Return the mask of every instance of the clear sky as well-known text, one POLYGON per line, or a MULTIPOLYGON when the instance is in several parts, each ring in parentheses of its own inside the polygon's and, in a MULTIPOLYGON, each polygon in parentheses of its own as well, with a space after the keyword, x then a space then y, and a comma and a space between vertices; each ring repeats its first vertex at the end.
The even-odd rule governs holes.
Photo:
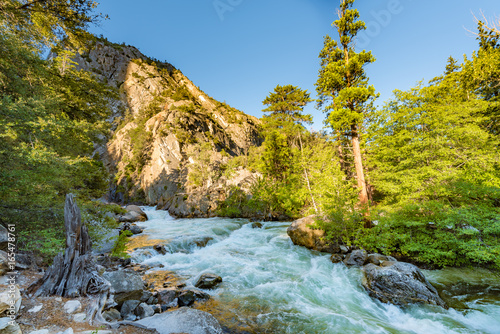
MULTIPOLYGON (((262 101, 277 84, 292 84, 308 90, 315 99, 315 84, 319 67, 318 55, 325 35, 337 36, 331 24, 336 18, 337 0, 102 0, 98 10, 111 18, 90 30, 98 35, 103 35, 113 42, 135 45, 145 55, 169 62, 179 69, 209 95, 249 114, 262 117, 262 101)), ((358 46, 372 51, 378 61, 365 67, 371 82, 381 94, 379 105, 389 99, 394 89, 408 90, 422 80, 427 81, 442 73, 449 55, 462 60, 464 54, 471 55, 477 48, 476 37, 469 31, 475 31, 476 26, 473 14, 480 16, 482 10, 488 19, 500 15, 500 1, 494 0, 357 0, 355 4, 368 28, 359 39, 358 46)), ((322 128, 323 114, 311 103, 305 111, 314 115, 315 129, 322 128)))

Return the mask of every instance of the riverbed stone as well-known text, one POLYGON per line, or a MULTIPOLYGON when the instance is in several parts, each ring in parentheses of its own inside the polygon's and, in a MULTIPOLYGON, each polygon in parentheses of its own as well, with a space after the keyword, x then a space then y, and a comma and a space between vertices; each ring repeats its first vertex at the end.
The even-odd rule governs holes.
POLYGON ((6 252, 0 250, 0 276, 2 276, 6 273, 9 272, 9 265, 8 256, 6 252))
POLYGON ((18 314, 21 304, 22 300, 19 288, 16 284, 13 286, 9 286, 0 293, 0 314, 2 314, 6 311, 9 312, 13 310, 15 314, 18 314), (12 304, 12 293, 14 296, 14 304, 12 304), (14 305, 12 310, 11 305, 14 305))
POLYGON ((86 321, 87 317, 86 313, 77 313, 73 315, 73 321, 79 323, 84 323, 86 321))
POLYGON ((114 291, 114 300, 118 305, 122 305, 125 300, 135 299, 139 300, 142 296, 144 288, 144 284, 142 280, 141 275, 134 271, 126 270, 121 270, 117 271, 105 272, 102 276, 111 283, 112 288, 114 291))
POLYGON ((376 254, 369 254, 367 258, 367 263, 372 263, 376 265, 382 265, 380 264, 387 261, 396 262, 398 261, 394 258, 390 256, 387 256, 374 253, 376 254))
POLYGON ((367 260, 368 256, 367 252, 364 250, 353 250, 351 253, 347 254, 346 258, 343 261, 345 265, 350 266, 363 266, 367 260))
POLYGON ((145 326, 149 329, 156 329, 159 334, 184 333, 197 334, 222 334, 223 332, 222 328, 216 319, 211 314, 199 310, 183 307, 177 310, 154 315, 154 316, 137 321, 138 324, 145 326))
POLYGON ((441 306, 447 308, 446 304, 440 297, 437 291, 428 281, 418 267, 409 263, 401 262, 392 262, 391 266, 377 266, 371 263, 364 266, 363 271, 365 276, 363 284, 369 295, 385 303, 391 303, 399 306, 403 306, 414 303, 422 303, 441 306))
POLYGON ((63 307, 64 311, 69 314, 72 314, 80 310, 81 310, 82 306, 80 301, 76 300, 71 300, 67 302, 66 302, 63 307))
POLYGON ((144 218, 144 221, 149 219, 148 218, 147 214, 138 206, 136 205, 127 205, 125 209, 129 212, 135 212, 137 213, 144 218))
POLYGON ((188 306, 192 305, 195 301, 202 300, 206 300, 210 298, 210 295, 199 290, 195 289, 187 289, 180 292, 177 298, 178 298, 178 302, 179 306, 188 306))
POLYGON ((309 249, 330 253, 340 253, 340 248, 337 243, 326 241, 326 235, 324 230, 310 228, 315 223, 316 215, 305 217, 295 221, 287 228, 287 233, 295 245, 303 246, 309 249))
POLYGON ((178 301, 177 297, 179 293, 176 289, 168 288, 166 289, 159 289, 158 292, 158 300, 161 304, 166 306, 168 308, 175 307, 178 305, 178 301))
POLYGON ((125 320, 133 321, 136 320, 135 310, 141 302, 138 300, 128 300, 123 303, 121 307, 120 312, 121 317, 125 320))
POLYGON ((112 308, 102 313, 104 319, 109 322, 112 322, 121 320, 121 315, 119 311, 114 308, 112 308))
POLYGON ((153 316, 155 313, 155 312, 151 306, 145 303, 142 303, 138 305, 134 312, 138 319, 142 319, 153 316))
POLYGON ((205 273, 200 276, 195 284, 195 287, 202 289, 213 289, 217 287, 221 282, 222 284, 222 279, 220 276, 213 274, 209 273, 205 273))
POLYGON ((141 234, 143 231, 143 229, 136 225, 129 225, 129 226, 128 230, 134 234, 134 235, 141 234))
POLYGON ((0 318, 0 333, 3 334, 22 334, 22 332, 20 326, 14 321, 12 321, 12 319, 8 317, 2 317, 4 318, 0 318))

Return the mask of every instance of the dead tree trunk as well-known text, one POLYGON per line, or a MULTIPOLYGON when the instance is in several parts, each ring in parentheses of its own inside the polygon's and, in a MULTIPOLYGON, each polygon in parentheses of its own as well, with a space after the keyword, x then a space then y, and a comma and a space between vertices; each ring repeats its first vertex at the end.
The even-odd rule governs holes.
POLYGON ((81 214, 72 194, 67 194, 65 203, 64 214, 66 237, 66 249, 64 255, 60 253, 55 257, 52 266, 49 267, 43 277, 29 287, 29 292, 36 297, 41 296, 60 296, 68 298, 74 298, 82 296, 93 296, 93 301, 92 305, 88 311, 88 318, 91 322, 106 323, 101 314, 110 292, 110 283, 99 275, 94 261, 91 254, 91 242, 88 234, 88 230, 81 220, 81 214))

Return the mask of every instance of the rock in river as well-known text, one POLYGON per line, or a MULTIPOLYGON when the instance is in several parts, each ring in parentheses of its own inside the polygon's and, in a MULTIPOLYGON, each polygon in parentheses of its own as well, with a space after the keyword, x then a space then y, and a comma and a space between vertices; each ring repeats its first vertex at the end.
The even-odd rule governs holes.
POLYGON ((365 277, 363 284, 369 295, 385 303, 390 303, 401 306, 413 303, 422 303, 441 306, 447 308, 446 304, 439 296, 437 291, 427 280, 421 271, 415 266, 411 264, 403 262, 391 262, 390 265, 380 267, 370 263, 363 267, 365 277))
POLYGON ((221 327, 217 320, 210 314, 199 310, 183 307, 179 309, 171 312, 160 313, 154 316, 137 321, 138 324, 145 326, 149 329, 156 329, 161 334, 181 333, 200 334, 222 334, 223 332, 221 327))
POLYGON ((126 300, 134 299, 138 300, 142 297, 144 286, 141 275, 133 271, 121 270, 119 271, 106 272, 102 275, 111 283, 111 285, 114 290, 115 294, 114 298, 116 303, 120 306, 126 300))
POLYGON ((219 284, 223 281, 221 277, 214 274, 207 273, 201 275, 195 284, 195 287, 202 289, 213 289, 219 284))
POLYGON ((315 223, 315 215, 302 218, 295 221, 288 227, 287 232, 291 239, 294 244, 322 252, 335 253, 341 252, 338 245, 334 243, 328 242, 325 239, 325 231, 317 229, 313 229, 309 226, 315 223))

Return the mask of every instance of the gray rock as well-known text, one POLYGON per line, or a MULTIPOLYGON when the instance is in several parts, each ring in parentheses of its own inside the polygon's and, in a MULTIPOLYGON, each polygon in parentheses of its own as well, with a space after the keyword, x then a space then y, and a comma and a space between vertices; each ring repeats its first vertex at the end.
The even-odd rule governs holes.
POLYGON ((346 257, 343 261, 345 265, 350 266, 363 266, 366 261, 368 257, 367 252, 364 250, 355 250, 346 256, 346 257))
POLYGON ((139 213, 132 211, 130 211, 125 214, 119 217, 119 221, 122 222, 128 223, 132 223, 140 221, 145 221, 145 218, 141 215, 139 213))
POLYGON ((112 322, 121 320, 121 315, 119 311, 113 308, 110 309, 102 313, 104 319, 109 322, 112 322))
POLYGON ((149 291, 148 290, 144 290, 140 299, 138 299, 142 302, 147 302, 151 297, 152 299, 153 294, 149 291))
POLYGON ((87 317, 86 313, 78 313, 73 315, 73 321, 77 322, 78 323, 84 323, 86 321, 87 317))
POLYGON ((447 308, 446 304, 439 296, 437 291, 427 280, 421 271, 415 266, 411 264, 403 262, 385 262, 392 264, 384 267, 377 266, 371 263, 364 266, 363 269, 365 276, 363 284, 369 295, 385 303, 390 303, 401 306, 413 303, 423 303, 441 306, 447 308))
POLYGON ((137 213, 144 218, 144 221, 148 219, 148 217, 147 215, 139 206, 135 205, 127 205, 125 209, 130 212, 134 212, 137 213))
POLYGON ((178 302, 179 306, 188 306, 192 305, 195 301, 202 300, 206 300, 210 298, 210 295, 207 294, 199 290, 195 289, 188 289, 181 292, 180 292, 177 298, 178 298, 178 302))
POLYGON ((28 313, 37 313, 43 308, 43 304, 39 304, 41 305, 38 305, 34 307, 32 307, 29 311, 28 309, 28 313))
POLYGON ((347 254, 349 250, 349 248, 348 247, 344 245, 340 245, 339 248, 341 253, 343 254, 347 254))
POLYGON ((135 310, 137 307, 141 302, 138 300, 127 300, 122 304, 120 312, 121 317, 125 320, 133 321, 136 320, 135 310))
POLYGON ((82 306, 79 300, 71 300, 67 302, 66 302, 63 307, 64 311, 69 314, 72 314, 80 310, 81 310, 82 306))
POLYGON ((131 225, 130 224, 129 229, 134 235, 141 234, 143 231, 143 229, 136 225, 131 225))
POLYGON ((138 324, 145 326, 149 329, 156 329, 159 334, 184 333, 195 334, 222 334, 223 332, 221 327, 217 320, 210 314, 202 311, 183 307, 177 310, 154 315, 154 316, 137 321, 138 324))
POLYGON ((178 295, 178 291, 174 289, 159 289, 158 292, 158 300, 161 304, 166 306, 168 308, 175 307, 178 305, 178 301, 177 297, 178 295))
POLYGON ((140 303, 135 310, 135 315, 139 318, 137 319, 142 319, 153 316, 155 313, 154 309, 149 305, 145 303, 140 303))
POLYGON ((368 263, 372 263, 376 265, 382 265, 380 264, 387 261, 396 262, 398 261, 394 258, 390 256, 380 255, 382 254, 369 254, 367 260, 368 263))
POLYGON ((202 289, 213 289, 221 283, 222 283, 222 278, 219 276, 214 274, 206 273, 200 276, 195 284, 195 287, 202 289))
POLYGON ((9 265, 8 256, 6 252, 0 250, 0 276, 2 276, 6 273, 9 272, 9 265))
POLYGON ((8 230, 4 226, 0 224, 0 250, 5 251, 7 250, 8 246, 8 230))
POLYGON ((114 297, 115 302, 119 305, 123 304, 124 300, 134 299, 138 300, 142 297, 144 286, 141 276, 137 273, 133 271, 125 270, 119 270, 121 271, 104 272, 103 277, 111 283, 111 285, 115 292, 114 297))
POLYGON ((12 294, 14 294, 14 304, 13 309, 15 314, 18 314, 21 304, 22 300, 19 288, 16 284, 15 286, 7 288, 8 289, 1 289, 3 290, 0 294, 0 314, 2 314, 7 311, 8 312, 12 311, 11 307, 12 299, 12 294))
POLYGON ((337 254, 332 254, 331 258, 329 259, 333 262, 331 263, 339 263, 343 261, 343 259, 341 255, 337 254))
POLYGON ((28 334, 50 334, 49 330, 47 329, 44 329, 40 330, 32 331, 28 334))
POLYGON ((8 317, 3 317, 5 318, 0 318, 0 333, 3 334, 22 334, 22 332, 20 326, 14 321, 12 321, 12 319, 8 317))

